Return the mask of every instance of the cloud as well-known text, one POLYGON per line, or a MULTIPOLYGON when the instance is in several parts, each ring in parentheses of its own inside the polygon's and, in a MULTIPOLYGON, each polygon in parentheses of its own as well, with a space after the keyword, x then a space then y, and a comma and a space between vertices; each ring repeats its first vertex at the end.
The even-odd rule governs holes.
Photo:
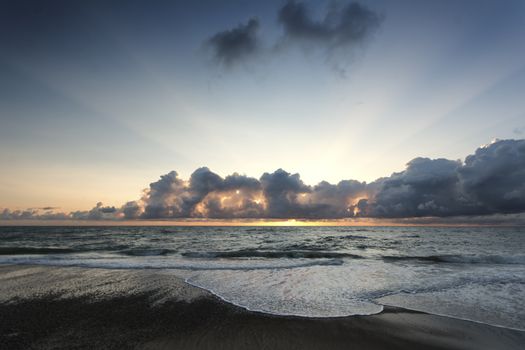
POLYGON ((388 217, 392 218, 433 216, 440 217, 464 215, 477 215, 519 213, 525 211, 525 140, 500 140, 477 149, 475 154, 467 156, 464 163, 442 159, 417 158, 408 163, 405 171, 394 174, 387 178, 378 180, 375 184, 379 189, 363 206, 361 215, 373 217, 388 217))
POLYGON ((0 212, 0 220, 54 219, 59 220, 122 220, 202 218, 217 219, 329 219, 382 218, 395 219, 402 223, 443 223, 444 218, 453 223, 498 222, 504 220, 504 215, 513 215, 513 222, 522 222, 525 211, 525 140, 497 140, 476 150, 474 154, 467 156, 464 161, 418 157, 408 162, 405 170, 369 183, 352 180, 344 180, 334 185, 324 181, 314 186, 305 184, 297 173, 293 174, 281 169, 262 175, 259 179, 235 173, 223 178, 206 167, 197 168, 187 180, 181 179, 175 171, 162 175, 159 180, 150 184, 140 199, 127 202, 119 208, 98 203, 91 210, 62 213, 39 209, 14 210, 6 209, 0 212), (490 219, 478 219, 491 215, 490 219))
POLYGON ((267 212, 266 216, 273 218, 284 218, 289 217, 304 216, 304 210, 299 203, 298 198, 299 195, 308 193, 312 190, 300 180, 299 174, 291 174, 281 169, 277 169, 274 173, 264 173, 260 179, 267 205, 267 212))
POLYGON ((163 218, 210 218, 221 219, 244 218, 339 218, 348 215, 348 197, 364 191, 365 184, 357 181, 343 181, 336 185, 323 182, 313 187, 304 184, 299 174, 291 174, 280 168, 272 173, 265 173, 258 179, 235 173, 224 178, 203 167, 194 171, 188 182, 180 179, 175 171, 162 176, 160 180, 151 184, 140 201, 126 203, 121 210, 126 218, 158 219, 163 218), (141 206, 145 209, 141 214, 141 206))
POLYGON ((58 209, 57 207, 30 208, 23 210, 11 210, 7 208, 0 211, 0 220, 109 220, 107 219, 115 220, 121 218, 120 210, 114 207, 105 206, 100 202, 98 202, 95 207, 88 211, 75 211, 68 213, 52 211, 58 209))
POLYGON ((306 6, 304 3, 299 3, 295 1, 289 1, 279 10, 278 19, 283 26, 286 35, 292 38, 311 40, 328 40, 332 35, 332 29, 328 27, 327 23, 317 22, 311 19, 306 6))
POLYGON ((517 135, 523 135, 525 132, 525 126, 521 127, 517 127, 513 129, 513 133, 517 135))
POLYGON ((261 40, 258 36, 259 21, 255 18, 250 19, 246 24, 241 24, 236 28, 219 32, 208 39, 207 45, 212 48, 214 57, 219 64, 230 67, 258 53, 271 54, 278 54, 285 48, 300 47, 322 51, 333 68, 334 68, 343 74, 353 50, 362 44, 377 31, 382 21, 382 16, 358 3, 354 2, 341 6, 334 3, 328 7, 323 16, 318 20, 311 16, 309 7, 304 3, 291 0, 285 3, 279 10, 277 14, 278 23, 282 25, 283 32, 277 42, 267 47, 262 47, 261 40))
POLYGON ((356 48, 361 46, 378 30, 383 17, 357 2, 352 2, 343 6, 332 3, 322 18, 316 21, 311 15, 306 3, 290 0, 279 10, 278 19, 283 26, 284 34, 280 46, 299 46, 307 49, 321 51, 324 55, 328 64, 342 76, 346 76, 346 69, 356 48))
POLYGON ((313 205, 315 205, 315 218, 322 218, 333 219, 354 216, 354 207, 362 197, 367 196, 367 187, 365 182, 361 182, 354 180, 344 180, 335 185, 323 181, 314 187, 311 193, 307 196, 307 200, 313 205))
POLYGON ((319 45, 327 49, 332 50, 339 47, 350 47, 363 41, 374 32, 379 26, 381 22, 381 16, 372 11, 366 7, 356 2, 350 3, 342 7, 332 5, 322 19, 315 21, 310 14, 306 4, 292 0, 287 2, 280 10, 278 16, 279 22, 283 25, 285 38, 297 40, 307 43, 319 45))
POLYGON ((477 214, 496 213, 514 213, 525 211, 525 140, 505 140, 503 141, 495 141, 491 144, 477 149, 475 154, 468 156, 465 160, 465 165, 458 169, 459 181, 467 199, 475 205, 477 214))
POLYGON ((68 215, 72 218, 70 219, 79 220, 97 220, 114 219, 118 218, 114 215, 116 215, 118 211, 115 207, 103 206, 103 202, 98 202, 95 207, 88 211, 78 211, 72 212, 68 215))
POLYGON ((441 159, 416 158, 409 162, 405 171, 393 174, 389 177, 377 180, 375 184, 377 188, 375 193, 369 193, 367 202, 362 202, 359 210, 362 216, 385 217, 436 216, 444 216, 452 214, 456 209, 455 202, 458 198, 459 194, 457 169, 461 166, 461 162, 441 159))
POLYGON ((56 207, 49 206, 40 208, 39 209, 48 211, 53 210, 59 209, 59 207, 56 207))
POLYGON ((184 181, 178 178, 178 174, 176 171, 172 171, 166 175, 162 175, 160 180, 150 184, 149 190, 145 195, 142 200, 145 204, 144 207, 144 211, 141 215, 142 218, 151 219, 173 217, 181 217, 189 215, 184 209, 184 202, 186 199, 186 186, 184 181))
POLYGON ((140 217, 141 211, 141 207, 138 201, 129 201, 122 206, 121 211, 124 219, 131 220, 137 219, 140 217))
MULTIPOLYGON (((218 179, 211 176, 207 176, 208 179, 214 178, 213 184, 216 186, 207 186, 207 190, 201 202, 195 205, 194 212, 195 216, 211 218, 256 218, 265 216, 265 203, 260 180, 235 173, 223 179, 214 174, 218 179)), ((204 168, 208 171, 210 169, 204 168)))
MULTIPOLYGON (((169 218, 204 217, 221 218, 248 217, 256 217, 263 214, 261 200, 261 185, 257 179, 237 174, 229 175, 224 179, 211 171, 206 166, 193 171, 188 182, 179 178, 177 173, 173 171, 161 177, 159 181, 152 183, 140 202, 134 202, 139 208, 141 202, 145 209, 139 216, 146 219, 169 218)), ((133 214, 137 217, 137 209, 133 206, 133 214)), ((129 202, 126 208, 129 212, 131 206, 129 202)))
POLYGON ((257 36, 257 32, 259 28, 259 20, 256 18, 250 18, 246 24, 240 24, 235 28, 219 32, 208 39, 207 46, 212 49, 215 60, 220 64, 229 67, 244 60, 255 53, 259 48, 259 40, 257 36))
POLYGON ((46 220, 66 220, 71 218, 70 214, 64 213, 54 213, 46 210, 43 214, 39 209, 11 210, 5 207, 0 213, 0 220, 31 220, 35 219, 46 220))

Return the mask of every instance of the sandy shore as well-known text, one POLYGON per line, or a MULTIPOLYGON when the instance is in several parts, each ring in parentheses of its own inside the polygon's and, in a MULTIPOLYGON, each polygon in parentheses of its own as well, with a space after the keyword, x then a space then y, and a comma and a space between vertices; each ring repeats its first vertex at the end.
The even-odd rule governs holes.
POLYGON ((25 266, 0 266, 0 349, 240 349, 501 349, 520 349, 525 343, 525 332, 517 331, 396 308, 388 308, 379 315, 319 319, 275 316, 251 312, 224 302, 205 291, 188 285, 167 271, 151 270, 116 270, 25 266))

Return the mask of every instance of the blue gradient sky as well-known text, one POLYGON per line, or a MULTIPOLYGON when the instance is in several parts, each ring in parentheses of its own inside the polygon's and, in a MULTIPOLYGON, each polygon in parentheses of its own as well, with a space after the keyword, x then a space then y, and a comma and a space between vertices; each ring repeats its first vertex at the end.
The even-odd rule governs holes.
MULTIPOLYGON (((368 8, 384 16, 379 31, 347 55, 336 59, 346 67, 345 77, 338 73, 322 53, 295 48, 266 52, 232 67, 217 66, 204 42, 217 32, 232 28, 256 15, 261 22, 260 33, 263 44, 270 48, 281 40, 282 32, 276 14, 285 1, 112 1, 95 1, 81 3, 65 1, 1 1, 0 10, 0 207, 58 206, 66 210, 91 208, 97 200, 113 206, 140 196, 140 190, 169 170, 177 170, 184 179, 198 166, 207 166, 222 176, 238 171, 255 177, 278 168, 300 173, 306 184, 352 178, 367 182, 403 169, 406 162, 418 156, 459 159, 495 138, 523 138, 525 131, 525 3, 521 1, 362 1, 368 8)), ((310 2, 313 17, 321 17, 327 4, 310 2)))

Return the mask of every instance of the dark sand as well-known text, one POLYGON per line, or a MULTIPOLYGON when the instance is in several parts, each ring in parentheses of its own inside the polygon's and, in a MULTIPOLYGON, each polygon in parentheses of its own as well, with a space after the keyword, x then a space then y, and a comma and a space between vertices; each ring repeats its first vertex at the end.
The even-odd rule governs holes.
POLYGON ((224 302, 207 292, 188 285, 168 272, 155 270, 141 271, 21 266, 0 266, 0 349, 260 349, 518 349, 525 348, 525 332, 496 327, 396 308, 387 308, 379 315, 320 319, 274 316, 248 311, 224 302))

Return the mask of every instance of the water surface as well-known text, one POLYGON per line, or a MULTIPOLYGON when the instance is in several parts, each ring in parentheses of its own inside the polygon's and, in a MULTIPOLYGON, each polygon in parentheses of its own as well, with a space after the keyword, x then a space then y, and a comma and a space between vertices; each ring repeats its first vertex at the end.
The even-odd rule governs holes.
POLYGON ((0 264, 32 264, 127 269, 166 269, 190 283, 209 290, 225 300, 248 309, 277 314, 323 317, 378 313, 387 304, 524 330, 525 328, 525 228, 500 228, 478 227, 473 228, 395 227, 0 227, 0 264))

